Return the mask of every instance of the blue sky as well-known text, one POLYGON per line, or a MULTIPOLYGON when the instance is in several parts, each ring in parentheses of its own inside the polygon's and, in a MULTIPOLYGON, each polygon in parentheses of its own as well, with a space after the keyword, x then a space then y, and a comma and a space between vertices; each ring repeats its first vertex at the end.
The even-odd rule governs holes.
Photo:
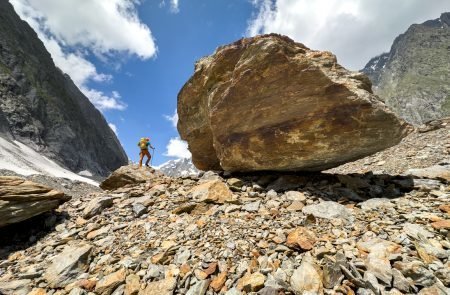
MULTIPOLYGON (((127 153, 132 159, 136 160, 137 152, 136 141, 143 136, 148 136, 152 139, 152 143, 156 148, 154 163, 159 164, 169 159, 164 156, 169 140, 178 135, 174 126, 165 116, 172 116, 175 112, 178 92, 192 74, 195 61, 203 56, 211 54, 217 46, 231 42, 244 36, 246 31, 247 21, 250 17, 253 8, 250 2, 235 0, 206 1, 196 0, 191 0, 187 6, 180 2, 179 13, 173 13, 166 7, 161 7, 157 1, 146 1, 139 8, 139 18, 150 27, 158 49, 156 56, 145 61, 134 58, 128 59, 114 76, 114 83, 107 85, 100 83, 94 86, 107 92, 115 90, 119 92, 128 106, 124 111, 104 111, 107 120, 117 126, 118 135, 127 153)), ((109 72, 108 65, 94 59, 97 67, 100 71, 109 72)))
POLYGON ((140 137, 150 137, 153 144, 157 149, 153 163, 157 165, 174 158, 189 156, 185 146, 178 138, 178 131, 167 117, 175 115, 178 91, 192 74, 196 60, 212 53, 216 47, 232 42, 242 37, 261 33, 276 32, 284 34, 314 49, 329 50, 336 54, 340 63, 351 69, 358 70, 372 57, 388 50, 394 38, 412 24, 439 17, 441 12, 450 11, 450 0, 399 0, 395 1, 387 0, 370 1, 360 0, 142 0, 10 0, 21 17, 35 29, 59 67, 69 75, 80 88, 102 112, 117 134, 129 157, 136 162, 138 152, 136 144, 140 137))

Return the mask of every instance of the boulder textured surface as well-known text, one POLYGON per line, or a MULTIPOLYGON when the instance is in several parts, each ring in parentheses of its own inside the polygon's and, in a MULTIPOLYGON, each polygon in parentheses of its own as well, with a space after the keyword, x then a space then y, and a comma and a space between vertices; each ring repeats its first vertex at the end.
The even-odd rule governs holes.
POLYGON ((56 208, 61 204, 71 199, 70 196, 68 196, 63 193, 42 185, 13 176, 0 176, 0 227, 22 221, 45 212, 56 208))
POLYGON ((282 35, 270 34, 240 40, 227 46, 219 47, 213 55, 200 59, 196 64, 195 73, 184 86, 178 96, 178 130, 182 138, 188 142, 195 166, 202 170, 222 169, 229 171, 292 170, 319 171, 358 159, 397 144, 410 130, 409 125, 395 116, 371 91, 371 82, 364 74, 349 71, 338 64, 336 58, 332 53, 312 50, 282 35))

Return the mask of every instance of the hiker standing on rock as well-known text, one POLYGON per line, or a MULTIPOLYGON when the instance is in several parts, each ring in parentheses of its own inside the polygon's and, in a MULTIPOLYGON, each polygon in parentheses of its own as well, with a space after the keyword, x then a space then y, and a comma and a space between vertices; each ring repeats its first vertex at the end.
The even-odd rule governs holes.
POLYGON ((144 156, 147 156, 147 160, 145 164, 145 166, 150 167, 148 164, 150 161, 151 160, 151 156, 148 150, 148 148, 155 149, 150 143, 150 139, 148 138, 141 138, 138 144, 138 145, 140 148, 140 154, 139 167, 142 167, 142 163, 144 156))

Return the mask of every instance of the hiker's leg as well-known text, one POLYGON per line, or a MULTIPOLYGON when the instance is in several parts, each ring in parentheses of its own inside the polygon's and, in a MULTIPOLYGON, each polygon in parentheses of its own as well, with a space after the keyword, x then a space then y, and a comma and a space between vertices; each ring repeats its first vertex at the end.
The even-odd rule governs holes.
POLYGON ((150 163, 151 156, 148 150, 146 150, 147 161, 146 161, 145 165, 148 166, 149 161, 150 163))
POLYGON ((141 150, 140 154, 138 155, 140 155, 139 166, 140 167, 142 167, 142 163, 144 156, 144 152, 141 150))

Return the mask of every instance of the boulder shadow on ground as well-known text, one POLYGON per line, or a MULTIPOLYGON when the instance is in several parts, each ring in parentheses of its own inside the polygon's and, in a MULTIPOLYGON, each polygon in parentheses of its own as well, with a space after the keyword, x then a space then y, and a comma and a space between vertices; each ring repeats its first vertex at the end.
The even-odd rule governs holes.
POLYGON ((436 185, 440 184, 438 180, 415 179, 411 176, 382 174, 374 174, 370 172, 363 174, 334 174, 318 172, 294 172, 290 173, 272 172, 260 172, 252 175, 246 174, 232 175, 257 183, 268 191, 273 190, 280 192, 295 190, 308 193, 325 200, 338 201, 341 203, 350 202, 362 202, 374 198, 386 198, 390 199, 400 197, 413 190, 419 188, 422 182, 427 182, 425 186, 436 185))
POLYGON ((29 219, 2 227, 0 227, 0 260, 7 259, 10 254, 17 251, 23 250, 32 246, 42 239, 48 234, 54 231, 56 226, 70 217, 66 212, 61 212, 51 211, 33 217, 29 219))

